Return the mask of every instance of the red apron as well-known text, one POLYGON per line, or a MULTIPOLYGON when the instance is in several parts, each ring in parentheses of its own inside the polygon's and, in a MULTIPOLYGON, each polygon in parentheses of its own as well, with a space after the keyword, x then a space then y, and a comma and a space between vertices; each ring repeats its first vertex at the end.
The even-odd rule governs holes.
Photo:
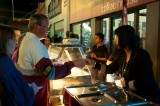
POLYGON ((49 96, 50 98, 49 94, 50 88, 49 89, 50 85, 49 80, 44 76, 23 76, 25 80, 29 83, 33 83, 33 82, 38 86, 43 86, 43 88, 41 88, 35 96, 34 105, 32 106, 49 106, 49 96))

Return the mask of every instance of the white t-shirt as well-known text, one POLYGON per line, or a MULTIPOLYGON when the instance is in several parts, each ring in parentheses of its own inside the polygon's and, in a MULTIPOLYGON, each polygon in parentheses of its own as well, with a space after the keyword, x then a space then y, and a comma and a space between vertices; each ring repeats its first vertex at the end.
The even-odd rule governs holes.
POLYGON ((30 32, 27 32, 25 37, 23 39, 20 46, 19 51, 19 55, 17 64, 17 68, 21 71, 23 75, 27 75, 32 76, 40 74, 38 72, 37 70, 36 72, 35 66, 39 61, 40 60, 44 57, 47 58, 49 58, 48 51, 44 44, 41 43, 38 37, 34 34, 30 32))

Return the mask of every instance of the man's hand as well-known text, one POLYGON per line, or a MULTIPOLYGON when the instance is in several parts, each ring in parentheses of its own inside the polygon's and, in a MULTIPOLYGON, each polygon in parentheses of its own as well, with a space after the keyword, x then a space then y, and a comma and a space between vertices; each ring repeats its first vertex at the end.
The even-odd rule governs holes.
POLYGON ((92 65, 93 64, 93 60, 87 59, 80 59, 78 60, 74 60, 73 62, 76 68, 77 67, 84 67, 86 65, 92 65))

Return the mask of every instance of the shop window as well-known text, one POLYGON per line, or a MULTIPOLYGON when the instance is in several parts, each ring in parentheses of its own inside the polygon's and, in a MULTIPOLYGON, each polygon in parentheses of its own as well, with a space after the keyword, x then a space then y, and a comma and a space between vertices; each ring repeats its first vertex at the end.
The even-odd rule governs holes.
POLYGON ((129 14, 128 15, 128 25, 130 25, 134 27, 134 22, 135 18, 134 20, 135 14, 133 13, 129 14))
POLYGON ((83 22, 82 25, 82 46, 85 51, 89 49, 90 49, 91 45, 91 22, 89 21, 85 21, 87 22, 83 22))
POLYGON ((86 22, 82 22, 77 24, 73 24, 72 27, 72 31, 74 34, 78 34, 79 36, 80 41, 82 45, 83 50, 86 52, 90 50, 91 44, 91 22, 89 21, 84 21, 86 22))
POLYGON ((62 5, 61 7, 62 3, 62 0, 51 0, 48 7, 48 15, 49 19, 50 19, 56 16, 61 13, 62 9, 62 5))
POLYGON ((74 34, 77 34, 79 38, 80 42, 81 42, 81 23, 77 23, 79 24, 74 24, 73 26, 73 30, 72 30, 74 34))
MULTIPOLYGON (((114 33, 115 29, 122 25, 122 18, 120 17, 118 18, 113 18, 113 31, 114 33)), ((128 25, 130 25, 134 27, 134 13, 130 13, 132 14, 128 14, 128 25)))
POLYGON ((56 22, 54 25, 54 34, 58 35, 60 37, 64 38, 64 21, 62 20, 63 21, 56 22))

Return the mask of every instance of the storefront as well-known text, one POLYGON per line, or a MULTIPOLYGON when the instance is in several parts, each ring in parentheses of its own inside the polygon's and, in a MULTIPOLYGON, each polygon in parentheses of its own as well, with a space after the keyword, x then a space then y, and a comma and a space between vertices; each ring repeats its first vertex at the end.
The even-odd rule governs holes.
MULTIPOLYGON (((72 31, 73 33, 78 34, 81 42, 82 46, 86 52, 90 50, 93 45, 93 37, 95 33, 99 32, 103 32, 105 36, 105 40, 110 52, 112 52, 112 41, 114 37, 114 31, 118 26, 122 25, 122 14, 123 0, 84 0, 86 1, 81 0, 46 0, 45 5, 47 10, 51 3, 54 5, 61 6, 60 10, 55 11, 60 12, 51 18, 50 17, 50 22, 53 26, 51 30, 52 34, 56 33, 56 29, 61 29, 62 33, 63 31, 63 35, 65 38, 65 32, 68 30, 72 31), (62 19, 64 24, 60 24, 57 28, 56 23, 61 21, 62 19), (54 3, 50 2, 54 1, 54 3)), ((154 73, 158 82, 160 82, 159 76, 160 74, 160 66, 159 68, 160 60, 160 51, 158 51, 158 46, 160 46, 159 36, 160 34, 159 30, 160 26, 159 27, 160 21, 160 1, 158 0, 127 0, 128 24, 134 26, 135 29, 137 33, 140 37, 142 41, 142 42, 141 46, 149 52, 151 56, 153 63, 153 67, 154 73)), ((48 15, 52 12, 47 11, 48 15)))

